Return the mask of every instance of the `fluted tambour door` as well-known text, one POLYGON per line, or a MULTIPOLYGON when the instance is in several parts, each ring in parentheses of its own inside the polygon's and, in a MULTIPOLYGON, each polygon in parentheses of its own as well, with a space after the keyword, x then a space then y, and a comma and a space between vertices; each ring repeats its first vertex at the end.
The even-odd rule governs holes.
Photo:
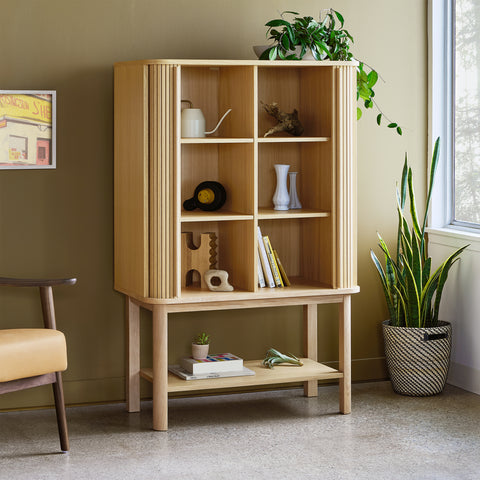
POLYGON ((337 231, 336 238, 337 250, 336 254, 337 264, 336 288, 349 288, 357 285, 357 272, 356 268, 357 258, 356 235, 357 228, 356 211, 356 200, 357 196, 356 185, 356 68, 352 66, 338 66, 336 70, 337 105, 336 110, 336 185, 337 231))
POLYGON ((149 187, 150 230, 149 247, 150 253, 149 296, 155 298, 174 298, 174 279, 175 250, 174 231, 174 160, 175 156, 174 119, 174 105, 175 65, 150 65, 149 70, 149 176, 150 180, 149 187))

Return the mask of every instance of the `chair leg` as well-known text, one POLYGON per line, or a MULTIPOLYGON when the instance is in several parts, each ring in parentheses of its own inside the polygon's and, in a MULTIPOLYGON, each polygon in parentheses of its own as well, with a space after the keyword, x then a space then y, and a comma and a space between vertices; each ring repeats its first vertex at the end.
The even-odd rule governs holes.
POLYGON ((61 450, 65 452, 69 450, 69 442, 67 424, 65 407, 63 389, 62 376, 61 372, 56 372, 56 382, 52 384, 54 396, 58 428, 60 438, 61 450))

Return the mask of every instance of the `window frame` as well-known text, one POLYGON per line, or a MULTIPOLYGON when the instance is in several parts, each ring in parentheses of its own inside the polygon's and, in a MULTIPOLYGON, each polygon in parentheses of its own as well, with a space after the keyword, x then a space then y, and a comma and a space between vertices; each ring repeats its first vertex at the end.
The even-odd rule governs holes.
POLYGON ((433 190, 429 224, 431 228, 443 228, 480 234, 480 224, 461 221, 455 219, 455 54, 455 27, 454 18, 455 0, 429 0, 428 4, 429 12, 429 113, 429 159, 431 156, 436 138, 440 137, 441 143, 439 164, 437 168, 436 180, 433 190))

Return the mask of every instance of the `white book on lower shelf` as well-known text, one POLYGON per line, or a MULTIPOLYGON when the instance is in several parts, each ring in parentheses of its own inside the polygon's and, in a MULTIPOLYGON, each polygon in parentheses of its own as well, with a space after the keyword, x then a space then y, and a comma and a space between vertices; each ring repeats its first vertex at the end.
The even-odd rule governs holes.
POLYGON ((193 374, 215 373, 220 372, 241 370, 243 367, 243 359, 230 353, 222 353, 218 354, 213 354, 209 355, 204 359, 195 359, 191 357, 183 358, 180 363, 184 369, 193 374))
POLYGON ((221 378, 243 376, 248 376, 255 375, 254 371, 243 366, 241 370, 231 371, 215 372, 199 374, 194 374, 189 372, 179 365, 171 365, 167 368, 170 372, 185 380, 195 380, 208 379, 221 378))

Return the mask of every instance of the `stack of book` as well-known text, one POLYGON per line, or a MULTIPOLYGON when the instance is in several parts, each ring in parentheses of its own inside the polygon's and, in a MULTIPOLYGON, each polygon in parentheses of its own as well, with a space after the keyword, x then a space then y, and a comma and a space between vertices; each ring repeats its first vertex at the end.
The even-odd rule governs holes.
POLYGON ((290 282, 276 250, 273 249, 268 236, 262 234, 259 225, 257 234, 258 238, 258 282, 260 287, 268 287, 272 288, 290 286, 290 282))
POLYGON ((254 371, 243 366, 243 359, 230 353, 224 353, 222 354, 209 355, 204 359, 194 359, 191 357, 185 358, 181 360, 181 365, 175 365, 169 366, 169 371, 186 380, 204 379, 226 377, 255 375, 254 371))

